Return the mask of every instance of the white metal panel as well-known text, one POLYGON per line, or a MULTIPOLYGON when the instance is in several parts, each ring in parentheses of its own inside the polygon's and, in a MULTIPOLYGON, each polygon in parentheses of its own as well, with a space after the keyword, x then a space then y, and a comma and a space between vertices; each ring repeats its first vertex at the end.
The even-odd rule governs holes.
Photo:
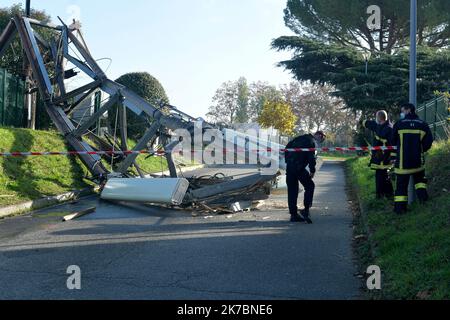
POLYGON ((177 205, 181 204, 185 196, 189 186, 189 182, 185 179, 166 178, 162 179, 123 179, 115 178, 108 181, 101 195, 101 198, 107 200, 135 202, 152 203, 157 203, 177 205))

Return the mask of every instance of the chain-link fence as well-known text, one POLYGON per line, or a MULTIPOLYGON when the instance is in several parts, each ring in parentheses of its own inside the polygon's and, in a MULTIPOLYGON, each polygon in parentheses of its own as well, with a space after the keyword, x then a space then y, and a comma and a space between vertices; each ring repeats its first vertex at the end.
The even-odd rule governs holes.
POLYGON ((439 97, 424 104, 418 107, 417 112, 420 118, 425 121, 429 124, 435 139, 442 140, 450 138, 449 134, 450 132, 450 108, 449 99, 446 97, 439 97))
POLYGON ((25 83, 19 78, 10 74, 5 70, 0 68, 0 126, 17 127, 26 127, 27 123, 27 111, 25 107, 24 98, 25 83))

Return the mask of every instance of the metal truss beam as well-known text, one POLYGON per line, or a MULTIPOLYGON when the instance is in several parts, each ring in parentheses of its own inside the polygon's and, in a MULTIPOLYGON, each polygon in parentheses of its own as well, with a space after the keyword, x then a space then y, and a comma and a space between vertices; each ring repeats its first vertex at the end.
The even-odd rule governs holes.
MULTIPOLYGON (((133 151, 140 151, 146 148, 149 142, 156 134, 160 128, 160 123, 156 120, 146 132, 145 135, 141 138, 137 144, 133 149, 133 151)), ((121 163, 119 167, 118 172, 125 174, 136 159, 138 155, 136 154, 130 154, 132 155, 128 155, 126 159, 121 163)))
POLYGON ((78 96, 85 93, 87 91, 94 90, 100 87, 101 85, 101 80, 95 80, 95 81, 74 90, 70 92, 66 93, 67 94, 58 98, 53 101, 56 104, 58 104, 78 96))
POLYGON ((80 97, 76 102, 71 105, 69 110, 66 110, 67 115, 69 116, 76 110, 79 105, 93 94, 98 88, 93 88, 91 89, 80 97))
MULTIPOLYGON (((68 142, 73 147, 75 151, 90 152, 94 150, 89 145, 80 139, 70 135, 75 129, 74 125, 61 108, 56 107, 51 101, 53 89, 50 82, 48 73, 43 62, 42 56, 37 45, 37 42, 30 25, 29 21, 16 15, 14 20, 25 52, 32 68, 34 77, 38 85, 42 97, 46 105, 46 109, 50 117, 60 132, 65 135, 68 142)), ((105 176, 108 172, 101 162, 101 158, 96 155, 84 154, 79 157, 95 177, 105 176)))
POLYGON ((0 36, 0 57, 2 57, 4 53, 9 46, 17 32, 17 29, 15 24, 12 19, 7 25, 3 32, 0 36))
POLYGON ((78 39, 74 33, 72 31, 68 30, 67 34, 69 38, 80 53, 86 61, 86 62, 93 71, 98 79, 106 79, 106 76, 102 69, 99 67, 97 63, 84 46, 78 39))
POLYGON ((121 97, 119 93, 117 93, 117 94, 111 97, 110 98, 101 108, 76 130, 71 133, 76 137, 82 137, 85 132, 97 122, 100 117, 108 111, 115 105, 119 102, 121 97))

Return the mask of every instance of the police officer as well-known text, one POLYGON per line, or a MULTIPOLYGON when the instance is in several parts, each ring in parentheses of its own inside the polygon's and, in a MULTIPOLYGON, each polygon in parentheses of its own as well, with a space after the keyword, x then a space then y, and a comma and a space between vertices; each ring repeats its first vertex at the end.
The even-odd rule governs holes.
POLYGON ((398 215, 407 212, 408 196, 408 187, 411 175, 414 179, 414 183, 418 198, 422 203, 428 200, 427 185, 425 174, 425 162, 424 155, 432 146, 434 140, 428 124, 420 119, 416 114, 416 107, 412 104, 404 104, 401 109, 401 120, 395 124, 393 132, 393 142, 397 147, 397 158, 395 168, 397 179, 397 183, 395 197, 395 211, 398 215))
MULTIPOLYGON (((391 151, 385 150, 387 151, 372 151, 372 155, 370 163, 370 168, 376 171, 376 192, 377 198, 382 198, 384 197, 391 198, 394 193, 393 187, 388 172, 388 170, 392 168, 391 161, 391 151)), ((364 121, 364 127, 375 133, 374 146, 377 147, 384 147, 392 145, 392 135, 393 131, 388 119, 388 115, 386 111, 382 110, 377 112, 376 117, 376 121, 364 121)))
MULTIPOLYGON (((289 209, 291 216, 291 222, 307 222, 308 224, 312 224, 310 217, 310 208, 312 207, 315 188, 315 185, 313 179, 316 172, 316 152, 312 151, 310 152, 286 152, 285 157, 287 166, 286 177, 287 175, 288 197, 289 209), (304 205, 305 209, 301 211, 301 217, 299 214, 297 204, 299 192, 299 181, 303 186, 305 191, 304 194, 304 205), (309 171, 310 172, 305 168, 309 167, 309 171)), ((319 131, 314 135, 309 134, 297 137, 288 144, 286 148, 288 149, 303 148, 307 149, 316 148, 319 144, 323 143, 326 137, 324 133, 319 131)))

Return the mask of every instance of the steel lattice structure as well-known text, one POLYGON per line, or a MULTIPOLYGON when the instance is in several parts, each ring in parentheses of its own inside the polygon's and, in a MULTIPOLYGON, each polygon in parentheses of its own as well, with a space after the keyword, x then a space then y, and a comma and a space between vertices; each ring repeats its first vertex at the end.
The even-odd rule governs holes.
MULTIPOLYGON (((129 168, 134 166, 143 179, 144 176, 136 162, 138 154, 159 137, 163 137, 164 153, 168 161, 171 177, 176 179, 177 171, 172 156, 172 150, 180 142, 171 142, 167 131, 183 129, 193 133, 196 119, 168 105, 154 106, 127 88, 109 79, 92 56, 82 35, 79 21, 68 26, 60 19, 62 25, 55 25, 16 15, 9 23, 0 36, 0 59, 17 35, 22 45, 26 61, 32 70, 31 79, 32 86, 29 92, 38 91, 45 102, 46 110, 56 127, 64 136, 71 147, 79 153, 79 157, 92 174, 95 181, 101 183, 107 180, 111 172, 103 165, 101 156, 95 153, 95 149, 84 138, 94 124, 107 112, 119 104, 119 120, 121 144, 118 148, 122 151, 127 151, 127 124, 126 109, 130 110, 139 116, 149 117, 153 120, 146 132, 133 149, 134 153, 124 154, 118 159, 119 164, 114 176, 129 177, 129 168), (82 102, 89 98, 99 89, 108 96, 107 101, 91 116, 81 124, 75 123, 69 116, 82 102), (64 81, 78 75, 77 69, 88 77, 90 82, 69 92, 64 81), (51 33, 52 37, 46 37, 37 31, 45 29, 51 33)), ((211 181, 206 181, 206 185, 191 187, 185 199, 185 204, 200 203, 204 205, 233 201, 241 199, 251 200, 267 197, 267 183, 273 180, 275 176, 263 176, 257 175, 235 180, 218 180, 212 185, 211 181), (243 194, 243 189, 255 195, 243 194)))

